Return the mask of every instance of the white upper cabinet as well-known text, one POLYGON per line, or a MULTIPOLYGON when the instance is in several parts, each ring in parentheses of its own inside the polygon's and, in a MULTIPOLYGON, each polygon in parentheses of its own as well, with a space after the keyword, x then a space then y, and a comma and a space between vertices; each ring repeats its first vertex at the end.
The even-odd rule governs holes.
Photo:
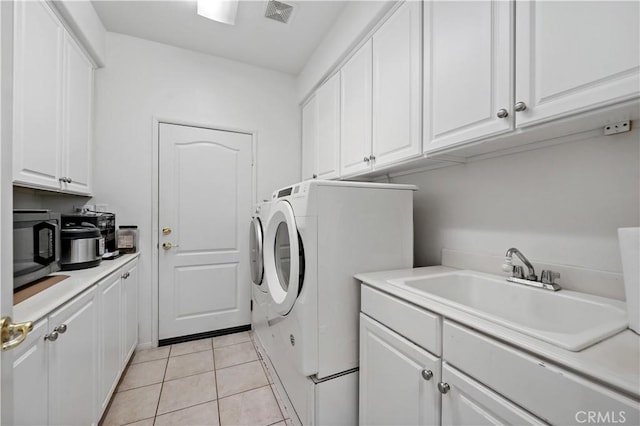
POLYGON ((13 177, 16 182, 36 185, 55 189, 59 188, 59 179, 61 171, 61 150, 62 86, 62 58, 64 33, 57 18, 52 11, 44 2, 34 1, 19 1, 14 3, 14 127, 13 177))
POLYGON ((340 74, 337 73, 318 89, 315 95, 318 116, 317 121, 316 157, 317 177, 321 179, 330 179, 339 177, 340 173, 340 74))
POLYGON ((49 5, 43 1, 15 1, 14 12, 14 130, 13 179, 15 184, 51 190, 90 195, 91 166, 90 157, 93 91, 93 66, 84 53, 71 37, 49 5))
POLYGON ((373 88, 373 166, 376 167, 406 159, 421 154, 421 122, 422 86, 421 63, 422 39, 421 24, 422 2, 408 1, 401 5, 375 33, 372 38, 373 88))
POLYGON ((628 99, 637 98, 640 90, 640 50, 638 45, 640 38, 640 3, 636 1, 602 2, 519 1, 516 5, 516 87, 515 102, 527 107, 516 115, 516 122, 518 126, 531 124, 592 109, 628 99))
POLYGON ((65 40, 65 80, 63 85, 65 91, 62 168, 62 176, 67 177, 70 182, 64 182, 66 190, 70 192, 85 193, 91 193, 91 143, 93 100, 93 67, 79 47, 70 36, 66 35, 65 40))
POLYGON ((317 133, 318 118, 317 111, 317 103, 314 95, 302 108, 302 181, 318 177, 317 176, 316 155, 317 133))
POLYGON ((512 60, 513 33, 511 24, 514 5, 511 1, 488 1, 446 2, 444 1, 424 2, 424 79, 424 151, 513 130, 512 92, 513 83, 512 60))
POLYGON ((370 158, 372 152, 372 43, 369 39, 340 70, 341 79, 341 176, 350 175, 371 169, 370 158))
MULTIPOLYGON (((571 117, 628 100, 638 99, 640 92, 640 2, 573 2, 525 0, 516 2, 482 0, 475 2, 425 2, 424 21, 425 54, 424 59, 425 78, 424 151, 431 154, 535 124, 571 117)), ((568 129, 557 128, 564 134, 592 129, 611 119, 618 121, 634 117, 628 115, 607 117, 604 108, 599 120, 589 120, 568 129)))

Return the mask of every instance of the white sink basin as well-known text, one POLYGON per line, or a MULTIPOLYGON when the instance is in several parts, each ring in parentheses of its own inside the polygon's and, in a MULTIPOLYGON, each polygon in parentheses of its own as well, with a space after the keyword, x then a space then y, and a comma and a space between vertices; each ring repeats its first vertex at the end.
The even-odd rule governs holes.
POLYGON ((425 297, 441 303, 472 314, 571 351, 579 351, 627 328, 628 323, 624 302, 568 291, 555 292, 507 282, 505 278, 473 271, 454 271, 445 273, 388 281, 392 284, 420 294, 425 297))

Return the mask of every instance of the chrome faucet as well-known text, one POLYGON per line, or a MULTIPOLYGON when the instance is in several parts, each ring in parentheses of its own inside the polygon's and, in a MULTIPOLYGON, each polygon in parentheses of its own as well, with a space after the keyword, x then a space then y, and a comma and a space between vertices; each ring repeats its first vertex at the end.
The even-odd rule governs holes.
POLYGON ((541 288, 555 291, 560 290, 560 287, 553 281, 561 276, 560 274, 554 271, 548 270, 543 270, 541 279, 539 282, 533 266, 523 254, 516 248, 511 248, 506 252, 505 262, 502 266, 502 269, 506 272, 511 272, 512 276, 507 278, 507 281, 541 288), (525 265, 528 269, 528 273, 525 278, 523 267, 518 265, 513 265, 513 255, 516 255, 525 265))
POLYGON ((512 256, 515 254, 525 265, 528 269, 528 275, 526 276, 526 280, 537 281, 537 277, 533 266, 523 254, 516 248, 509 248, 506 253, 505 262, 503 265, 503 270, 506 272, 512 272, 513 276, 519 278, 525 278, 521 267, 514 266, 512 262, 512 256))

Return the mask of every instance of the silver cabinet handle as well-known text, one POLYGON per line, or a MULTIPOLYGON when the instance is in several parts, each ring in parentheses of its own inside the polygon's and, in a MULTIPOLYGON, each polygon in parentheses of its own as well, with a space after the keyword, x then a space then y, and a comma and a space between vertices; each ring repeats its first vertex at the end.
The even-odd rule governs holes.
POLYGON ((123 274, 122 277, 123 279, 127 279, 130 275, 130 274, 131 273, 127 272, 123 274))
POLYGON ((429 380, 433 377, 433 373, 431 370, 423 369, 421 372, 422 377, 426 380, 428 381, 429 380))
POLYGON ((318 178, 317 177, 317 174, 313 174, 312 177, 314 179, 318 178))
POLYGON ((54 330, 53 332, 44 336, 44 339, 50 341, 55 341, 57 340, 59 335, 57 331, 54 330))
POLYGON ((517 102, 514 107, 515 111, 517 112, 521 112, 526 110, 527 109, 527 105, 523 102, 517 102))
POLYGON ((62 324, 54 328, 54 332, 61 334, 63 334, 67 331, 67 327, 68 328, 66 324, 62 324))
POLYGON ((71 178, 67 178, 67 183, 72 183, 72 179, 71 178))
POLYGON ((374 160, 377 158, 373 155, 370 155, 369 158, 372 162, 374 160))
POLYGON ((363 159, 364 162, 367 163, 370 161, 369 157, 365 156, 363 159))
POLYGON ((450 385, 447 383, 443 382, 439 382, 437 386, 439 391, 443 394, 444 394, 448 393, 450 389, 450 385))
POLYGON ((500 109, 497 113, 497 117, 502 119, 508 117, 509 114, 507 110, 505 109, 500 109))

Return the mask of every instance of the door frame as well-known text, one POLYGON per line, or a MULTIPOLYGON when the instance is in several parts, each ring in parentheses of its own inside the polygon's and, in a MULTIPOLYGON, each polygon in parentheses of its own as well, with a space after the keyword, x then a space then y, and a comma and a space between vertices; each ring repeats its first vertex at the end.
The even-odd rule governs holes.
POLYGON ((151 221, 152 225, 151 286, 151 336, 152 340, 150 345, 139 345, 140 350, 158 346, 159 338, 159 215, 159 147, 160 142, 159 125, 164 124, 178 125, 246 134, 251 135, 251 171, 251 198, 254 205, 257 201, 257 166, 256 147, 259 133, 255 130, 249 130, 210 123, 199 122, 183 118, 169 117, 153 115, 152 120, 152 165, 152 204, 151 221))

